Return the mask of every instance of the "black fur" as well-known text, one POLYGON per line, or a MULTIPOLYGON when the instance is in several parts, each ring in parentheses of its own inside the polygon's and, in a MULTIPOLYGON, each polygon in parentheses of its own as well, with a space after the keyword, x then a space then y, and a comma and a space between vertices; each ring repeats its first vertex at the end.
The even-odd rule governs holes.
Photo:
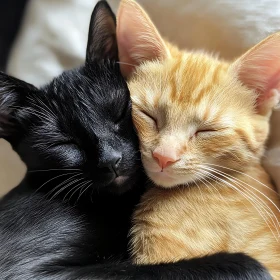
POLYGON ((254 280, 271 278, 262 266, 254 260, 242 254, 229 254, 223 253, 196 259, 169 264, 135 266, 129 262, 127 252, 127 235, 130 225, 130 216, 143 191, 145 177, 142 173, 137 138, 132 126, 129 92, 116 63, 117 51, 115 32, 115 18, 106 2, 100 1, 92 14, 85 67, 66 72, 41 89, 4 74, 0 74, 0 136, 8 140, 28 166, 28 173, 22 183, 3 198, 0 203, 0 279, 45 279, 54 280, 89 279, 188 279, 205 280, 209 279, 232 280, 243 279, 254 280))

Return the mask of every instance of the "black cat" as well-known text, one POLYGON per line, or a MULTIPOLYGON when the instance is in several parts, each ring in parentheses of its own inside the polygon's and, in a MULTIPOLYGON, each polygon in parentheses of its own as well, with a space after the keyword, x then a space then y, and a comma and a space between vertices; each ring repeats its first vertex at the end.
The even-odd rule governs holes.
POLYGON ((63 73, 48 85, 40 89, 5 74, 0 74, 0 136, 8 140, 27 165, 28 172, 23 182, 0 201, 0 279, 45 279, 60 280, 83 279, 192 279, 200 280, 215 279, 272 279, 265 269, 256 261, 242 254, 220 254, 171 264, 136 266, 129 262, 127 251, 127 235, 130 225, 130 216, 142 193, 145 179, 141 166, 138 144, 131 118, 131 106, 128 89, 117 64, 117 48, 115 32, 115 18, 106 1, 100 1, 94 9, 91 20, 85 66, 81 68, 63 73))

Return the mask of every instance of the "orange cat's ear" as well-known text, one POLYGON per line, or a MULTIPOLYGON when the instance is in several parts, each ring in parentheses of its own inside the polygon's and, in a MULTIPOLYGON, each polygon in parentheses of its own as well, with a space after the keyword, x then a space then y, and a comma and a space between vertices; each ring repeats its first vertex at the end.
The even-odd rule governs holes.
POLYGON ((256 103, 258 113, 264 115, 268 114, 272 108, 278 106, 280 99, 280 33, 275 33, 264 40, 251 49, 237 60, 233 65, 234 71, 237 72, 239 78, 243 84, 250 88, 255 90, 258 95, 256 103))
POLYGON ((169 51, 159 33, 147 14, 134 0, 122 0, 119 9, 117 16, 117 37, 119 53, 120 66, 122 73, 125 77, 129 76, 134 69, 134 67, 142 63, 142 62, 160 59, 163 59, 169 55, 169 51))

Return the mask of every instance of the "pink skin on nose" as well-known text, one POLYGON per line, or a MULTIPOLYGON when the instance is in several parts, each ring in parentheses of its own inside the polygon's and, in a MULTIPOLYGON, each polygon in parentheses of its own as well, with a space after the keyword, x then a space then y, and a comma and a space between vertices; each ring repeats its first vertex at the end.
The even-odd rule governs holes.
POLYGON ((154 158, 157 162, 159 166, 160 166, 162 170, 172 164, 179 160, 179 159, 176 153, 176 150, 171 147, 157 147, 152 153, 154 158))

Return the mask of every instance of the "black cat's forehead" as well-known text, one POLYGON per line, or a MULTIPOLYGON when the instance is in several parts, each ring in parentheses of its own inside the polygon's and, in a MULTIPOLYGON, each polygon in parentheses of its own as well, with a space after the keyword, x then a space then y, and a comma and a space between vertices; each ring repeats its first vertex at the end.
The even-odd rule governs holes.
POLYGON ((121 74, 117 65, 108 62, 101 65, 97 65, 89 67, 83 67, 79 69, 64 72, 63 74, 56 78, 48 85, 42 89, 40 96, 35 96, 34 101, 39 98, 47 106, 58 114, 63 114, 69 118, 73 118, 77 115, 83 115, 84 118, 93 116, 96 118, 101 117, 109 118, 119 114, 118 113, 129 101, 129 94, 127 86, 121 74))

